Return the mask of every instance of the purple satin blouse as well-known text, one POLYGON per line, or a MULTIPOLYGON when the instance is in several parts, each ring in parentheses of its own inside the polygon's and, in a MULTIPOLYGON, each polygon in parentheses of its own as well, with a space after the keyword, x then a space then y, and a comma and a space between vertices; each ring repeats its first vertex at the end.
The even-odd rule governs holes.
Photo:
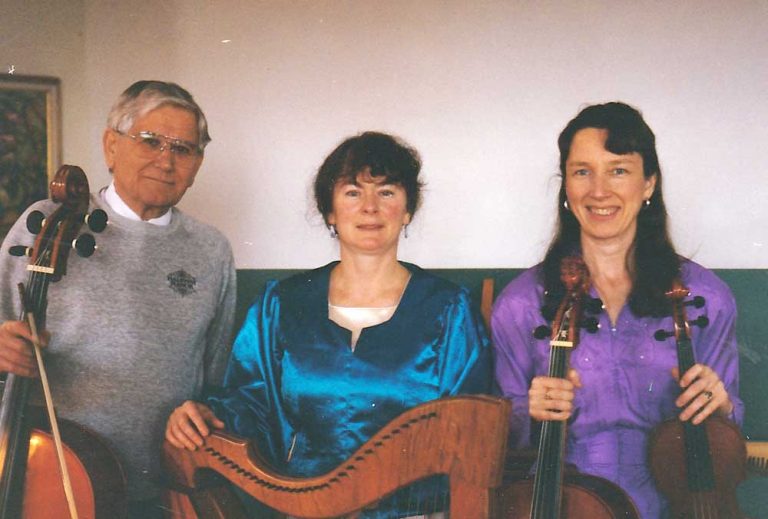
MULTIPOLYGON (((647 443, 650 431, 659 423, 679 414, 674 402, 681 390, 671 375, 671 368, 678 366, 674 336, 660 343, 652 337, 657 329, 673 330, 672 318, 635 317, 626 304, 613 327, 606 312, 599 315, 600 329, 594 334, 580 332, 580 342, 571 355, 571 366, 578 371, 583 386, 576 390, 573 415, 568 427, 567 460, 581 472, 606 478, 622 487, 633 500, 643 518, 656 519, 666 516, 666 501, 656 488, 647 465, 647 443)), ((528 411, 528 391, 533 376, 548 374, 549 339, 534 339, 533 329, 545 323, 540 311, 544 299, 539 266, 528 270, 512 281, 501 293, 494 304, 491 323, 495 352, 497 381, 503 393, 512 403, 513 409, 511 421, 512 448, 529 448, 531 423, 528 411)), ((739 367, 735 329, 736 309, 734 299, 727 285, 710 271, 691 261, 684 261, 682 267, 683 283, 691 290, 691 296, 703 296, 707 302, 702 309, 688 308, 688 320, 705 314, 710 320, 706 328, 692 327, 692 339, 696 361, 709 366, 718 373, 734 405, 732 419, 741 426, 744 409, 738 394, 739 367)), ((591 296, 598 297, 593 287, 591 296)))

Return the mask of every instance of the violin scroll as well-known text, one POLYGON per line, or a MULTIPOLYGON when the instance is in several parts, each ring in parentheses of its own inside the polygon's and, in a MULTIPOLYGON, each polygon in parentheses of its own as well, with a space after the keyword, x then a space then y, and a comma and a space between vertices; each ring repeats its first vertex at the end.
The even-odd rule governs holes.
POLYGON ((580 257, 572 256, 563 258, 561 262, 561 273, 560 278, 568 293, 573 294, 585 294, 589 292, 590 280, 589 273, 585 263, 580 257))

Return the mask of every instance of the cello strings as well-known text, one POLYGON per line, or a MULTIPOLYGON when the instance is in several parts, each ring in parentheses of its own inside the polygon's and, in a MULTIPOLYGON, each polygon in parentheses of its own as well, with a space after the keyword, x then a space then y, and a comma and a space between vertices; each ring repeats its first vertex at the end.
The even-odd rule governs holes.
MULTIPOLYGON (((46 407, 61 474, 64 491, 68 506, 71 519, 78 519, 78 515, 68 470, 64 454, 63 446, 54 409, 53 401, 42 355, 41 345, 38 332, 35 308, 29 306, 23 283, 19 283, 18 288, 22 307, 25 311, 25 315, 31 332, 34 351, 37 363, 45 399, 46 407)), ((29 278, 33 298, 36 304, 38 310, 44 301, 47 278, 35 271, 31 271, 29 278)), ((37 266, 43 262, 43 258, 48 252, 47 247, 44 254, 39 254, 36 262, 37 266)))

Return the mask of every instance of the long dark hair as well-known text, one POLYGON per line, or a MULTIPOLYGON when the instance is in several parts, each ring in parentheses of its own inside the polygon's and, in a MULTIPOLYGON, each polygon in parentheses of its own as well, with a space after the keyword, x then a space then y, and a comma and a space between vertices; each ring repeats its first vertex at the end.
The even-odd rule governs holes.
POLYGON ((566 164, 574 135, 580 130, 587 128, 607 130, 605 149, 614 154, 639 153, 643 160, 644 174, 645 179, 656 176, 655 188, 647 206, 643 206, 637 217, 637 230, 634 242, 634 254, 629 254, 627 268, 633 280, 629 301, 630 308, 636 316, 659 316, 668 315, 670 307, 664 295, 680 271, 680 259, 673 246, 667 228, 667 214, 662 193, 662 176, 655 145, 655 136, 637 109, 620 102, 612 102, 587 107, 566 125, 558 139, 560 162, 561 184, 558 199, 558 216, 556 232, 547 252, 543 264, 544 285, 546 290, 545 310, 558 305, 565 291, 560 279, 560 262, 564 256, 580 253, 580 225, 571 211, 565 208, 566 194, 566 164))

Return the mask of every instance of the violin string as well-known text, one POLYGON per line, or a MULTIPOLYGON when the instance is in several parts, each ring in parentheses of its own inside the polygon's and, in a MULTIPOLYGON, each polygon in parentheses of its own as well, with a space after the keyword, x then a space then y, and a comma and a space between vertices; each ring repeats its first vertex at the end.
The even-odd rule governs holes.
MULTIPOLYGON (((565 424, 548 420, 542 423, 537 473, 534 482, 531 517, 536 517, 552 515, 559 507, 558 497, 561 483, 560 478, 560 469, 563 454, 561 449, 564 436, 565 424), (545 465, 545 460, 549 461, 550 465, 545 465)), ((551 346, 550 355, 549 376, 562 378, 566 376, 568 357, 565 349, 558 346, 551 346)), ((562 338, 563 331, 568 329, 571 310, 575 302, 569 297, 568 307, 562 313, 555 337, 562 338)))

